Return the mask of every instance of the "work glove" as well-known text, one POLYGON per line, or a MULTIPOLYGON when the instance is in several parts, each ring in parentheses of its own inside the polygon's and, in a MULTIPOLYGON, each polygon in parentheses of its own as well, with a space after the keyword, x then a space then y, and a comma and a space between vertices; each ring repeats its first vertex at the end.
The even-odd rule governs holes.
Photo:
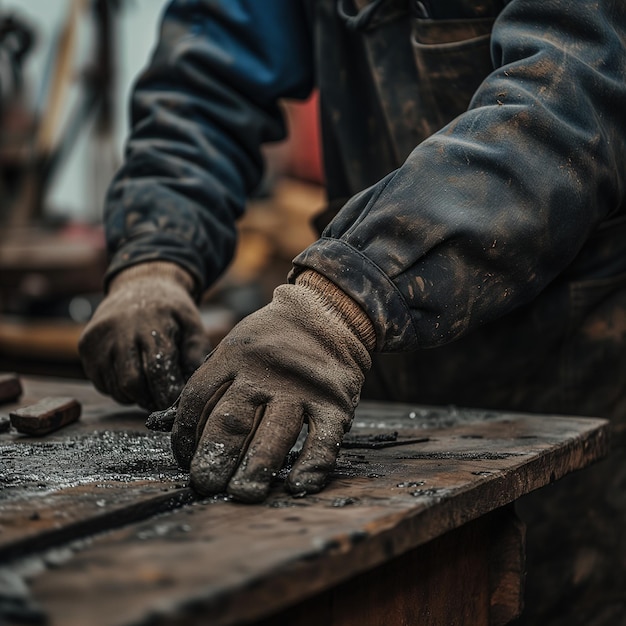
MULTIPOLYGON (((304 423, 308 423, 308 433, 301 452, 287 476, 287 487, 292 493, 305 494, 320 491, 335 465, 343 435, 349 430, 366 373, 371 366, 370 352, 375 346, 375 331, 369 319, 358 305, 331 282, 315 272, 306 270, 294 284, 278 286, 270 304, 242 320, 222 341, 189 380, 178 400, 172 432, 173 452, 180 466, 189 469, 193 488, 204 495, 227 492, 240 501, 259 502, 267 496, 271 483, 297 439, 304 423)), ((173 411, 160 414, 166 423, 173 411)), ((158 414, 151 425, 158 427, 158 414)))
POLYGON ((193 288, 193 278, 174 262, 154 261, 133 266, 119 273, 111 282, 108 293, 87 325, 79 341, 79 351, 85 372, 99 391, 109 395, 122 404, 136 403, 149 410, 162 409, 173 403, 189 377, 200 364, 210 348, 197 306, 190 294, 193 288))

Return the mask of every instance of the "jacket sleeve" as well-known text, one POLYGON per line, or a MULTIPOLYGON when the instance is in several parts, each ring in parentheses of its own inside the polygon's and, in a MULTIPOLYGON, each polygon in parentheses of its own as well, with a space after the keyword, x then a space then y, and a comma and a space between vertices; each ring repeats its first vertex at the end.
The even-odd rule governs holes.
POLYGON ((361 304, 377 328, 377 351, 409 350, 441 345, 530 301, 570 264, 598 223, 623 209, 626 147, 626 4, 620 0, 546 0, 511 0, 499 15, 492 31, 491 52, 495 70, 480 84, 467 111, 416 147, 401 168, 347 202, 319 240, 295 259, 291 280, 304 268, 314 269, 329 278, 361 304))
POLYGON ((305 98, 311 90, 313 77, 309 27, 301 2, 289 0, 173 0, 165 12, 156 49, 149 64, 134 86, 131 107, 131 133, 127 143, 124 163, 111 184, 105 204, 105 228, 111 261, 106 281, 127 266, 153 259, 166 259, 182 265, 196 277, 198 291, 210 286, 232 259, 236 238, 235 219, 242 213, 247 196, 259 183, 263 170, 261 144, 285 138, 285 129, 278 102, 280 98, 305 98))

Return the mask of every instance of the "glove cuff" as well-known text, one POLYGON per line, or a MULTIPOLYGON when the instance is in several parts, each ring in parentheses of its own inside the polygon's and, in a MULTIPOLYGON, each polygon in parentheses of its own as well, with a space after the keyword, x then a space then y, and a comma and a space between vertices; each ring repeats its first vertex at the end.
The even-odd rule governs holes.
POLYGON ((131 266, 124 269, 113 277, 108 286, 108 292, 110 293, 121 286, 135 280, 141 280, 147 278, 152 280, 157 279, 165 279, 176 283, 183 287, 190 295, 194 294, 195 283, 193 277, 189 273, 176 263, 165 261, 150 261, 131 266))
POLYGON ((322 275, 312 270, 306 270, 296 277, 295 284, 313 291, 323 302, 325 306, 332 308, 360 340, 368 351, 372 352, 376 345, 376 331, 368 316, 358 304, 337 286, 322 275))

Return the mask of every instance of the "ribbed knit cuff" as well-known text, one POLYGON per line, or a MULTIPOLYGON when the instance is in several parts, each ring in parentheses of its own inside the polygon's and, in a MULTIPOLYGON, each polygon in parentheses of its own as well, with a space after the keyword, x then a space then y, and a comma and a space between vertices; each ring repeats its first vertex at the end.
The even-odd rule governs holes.
POLYGON ((128 267, 117 274, 110 282, 108 292, 110 293, 121 285, 133 280, 146 278, 155 279, 164 279, 176 282, 186 289, 189 294, 193 296, 195 284, 193 277, 184 269, 175 263, 167 261, 149 261, 128 267))
POLYGON ((372 352, 376 344, 376 333, 373 324, 360 306, 333 283, 320 274, 312 270, 306 270, 296 277, 295 284, 310 289, 347 324, 363 344, 368 351, 372 352))

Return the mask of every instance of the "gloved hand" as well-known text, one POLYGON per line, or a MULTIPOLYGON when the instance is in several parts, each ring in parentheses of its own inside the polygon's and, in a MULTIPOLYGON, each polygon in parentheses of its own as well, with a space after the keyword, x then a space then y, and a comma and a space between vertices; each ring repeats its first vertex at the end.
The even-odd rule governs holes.
POLYGON ((124 404, 135 403, 150 410, 165 408, 174 402, 189 377, 200 364, 210 348, 197 307, 190 294, 193 287, 193 279, 187 272, 176 264, 164 261, 153 261, 133 266, 119 273, 111 282, 108 293, 86 327, 79 341, 79 351, 85 371, 97 389, 124 404))
POLYGON ((305 271, 297 280, 296 285, 279 285, 270 304, 244 319, 230 332, 189 380, 179 399, 172 434, 173 451, 179 464, 190 471, 192 487, 205 496, 226 491, 241 501, 260 502, 267 496, 271 482, 297 439, 304 421, 308 421, 308 435, 302 450, 287 479, 288 490, 298 493, 313 493, 320 490, 334 467, 344 433, 349 430, 366 373, 371 365, 370 352, 375 344, 375 330, 363 310, 332 283, 315 272, 305 271))

